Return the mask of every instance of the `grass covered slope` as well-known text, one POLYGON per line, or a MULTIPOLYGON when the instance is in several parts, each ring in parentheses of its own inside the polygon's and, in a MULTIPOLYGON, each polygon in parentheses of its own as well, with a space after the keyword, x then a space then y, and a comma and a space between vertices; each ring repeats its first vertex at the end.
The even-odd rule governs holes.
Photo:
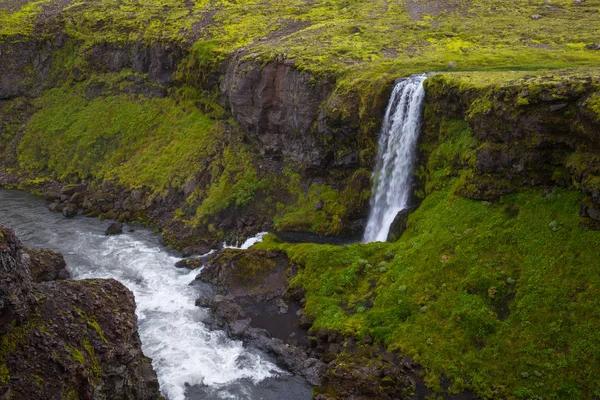
POLYGON ((47 21, 55 19, 69 36, 91 45, 95 43, 138 41, 149 43, 157 40, 192 43, 211 49, 215 56, 227 56, 233 50, 243 48, 267 60, 281 57, 293 59, 300 68, 339 74, 349 71, 382 73, 396 75, 418 72, 449 69, 449 62, 455 62, 458 69, 533 69, 598 64, 599 52, 585 47, 597 44, 600 4, 595 0, 576 2, 569 0, 504 2, 496 0, 410 0, 403 1, 371 0, 348 1, 342 0, 293 1, 255 0, 230 1, 226 0, 148 0, 141 2, 125 0, 109 0, 76 2, 52 0, 30 1, 5 0, 0 5, 0 37, 20 40, 28 36, 43 36, 51 31, 52 25, 47 21))
POLYGON ((440 389, 445 378, 450 382, 450 392, 473 391, 481 398, 514 398, 587 399, 600 395, 600 336, 597 328, 600 324, 600 263, 599 232, 585 228, 577 211, 585 195, 572 189, 540 187, 505 196, 494 202, 471 200, 458 195, 475 157, 474 150, 477 142, 464 122, 456 121, 450 124, 447 137, 435 148, 429 149, 431 156, 424 167, 427 178, 422 204, 409 218, 407 229, 396 243, 358 244, 342 247, 306 244, 296 245, 279 243, 272 237, 258 247, 268 249, 283 249, 293 261, 303 266, 291 283, 306 290, 306 312, 315 319, 312 330, 327 328, 358 337, 373 337, 389 348, 413 356, 425 369, 425 379, 429 387, 440 389))
POLYGON ((315 245, 286 245, 268 242, 260 246, 266 248, 283 248, 294 261, 304 266, 292 283, 306 289, 306 311, 315 318, 314 330, 324 327, 360 337, 371 335, 389 347, 411 355, 426 368, 426 380, 431 388, 440 387, 442 377, 449 378, 453 393, 470 389, 483 398, 513 397, 518 398, 592 398, 599 393, 598 363, 600 355, 599 314, 600 254, 598 233, 580 228, 575 205, 582 197, 579 193, 563 190, 544 196, 541 190, 507 197, 499 204, 493 205, 453 196, 448 188, 428 197, 411 217, 408 230, 398 242, 391 244, 354 245, 344 248, 315 245))

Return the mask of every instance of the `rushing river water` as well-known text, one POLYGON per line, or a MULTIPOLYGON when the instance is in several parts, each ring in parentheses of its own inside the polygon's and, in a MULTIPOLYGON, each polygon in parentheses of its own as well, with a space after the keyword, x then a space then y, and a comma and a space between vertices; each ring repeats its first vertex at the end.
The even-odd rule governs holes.
POLYGON ((207 316, 208 311, 194 305, 195 299, 208 292, 209 288, 191 285, 198 272, 175 268, 174 264, 180 259, 175 253, 161 245, 160 236, 142 227, 135 227, 135 231, 116 236, 105 236, 104 232, 109 223, 91 218, 79 217, 68 219, 48 211, 46 201, 23 192, 0 189, 0 222, 13 228, 28 247, 49 247, 63 254, 73 279, 98 278, 113 278, 123 283, 135 294, 140 335, 144 353, 152 359, 164 395, 171 400, 196 399, 231 399, 272 400, 279 399, 300 400, 311 398, 311 388, 303 380, 282 371, 263 354, 243 346, 241 342, 230 340, 223 332, 207 330, 202 322, 207 316))

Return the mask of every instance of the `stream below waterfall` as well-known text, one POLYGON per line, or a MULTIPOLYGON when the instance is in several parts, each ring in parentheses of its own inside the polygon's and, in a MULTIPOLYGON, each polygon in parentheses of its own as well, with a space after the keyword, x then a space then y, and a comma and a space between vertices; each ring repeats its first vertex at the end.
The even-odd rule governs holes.
POLYGON ((0 223, 12 227, 27 247, 48 247, 63 254, 73 279, 100 278, 113 278, 123 283, 135 294, 139 329, 144 353, 152 359, 164 395, 170 400, 199 399, 302 400, 311 398, 312 388, 301 378, 282 371, 265 355, 251 348, 244 347, 241 342, 231 340, 222 331, 209 331, 202 322, 208 315, 208 310, 194 306, 195 300, 202 295, 209 295, 207 287, 191 285, 198 272, 175 268, 174 264, 181 258, 161 244, 160 235, 140 226, 135 226, 135 231, 113 236, 103 235, 109 222, 80 216, 72 219, 48 211, 46 200, 20 191, 11 191, 0 188, 0 223))

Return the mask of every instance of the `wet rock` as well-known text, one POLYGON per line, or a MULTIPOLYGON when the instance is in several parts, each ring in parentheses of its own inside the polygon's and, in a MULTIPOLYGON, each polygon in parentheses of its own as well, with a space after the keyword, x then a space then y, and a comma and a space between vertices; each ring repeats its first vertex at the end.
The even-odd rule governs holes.
POLYGON ((80 192, 76 192, 69 198, 68 202, 71 203, 75 204, 79 206, 82 205, 84 199, 84 195, 80 192))
POLYGON ((197 305, 210 308, 213 312, 212 317, 206 324, 213 329, 223 329, 231 336, 272 355, 280 365, 304 377, 313 385, 319 384, 324 370, 323 362, 306 354, 308 343, 306 331, 296 327, 298 304, 285 295, 288 283, 289 261, 282 253, 251 250, 246 251, 226 249, 209 260, 197 279, 213 284, 219 284, 219 295, 209 298, 198 298, 197 305))
POLYGON ((52 203, 48 207, 51 212, 62 212, 63 208, 64 208, 64 204, 61 203, 57 201, 52 203))
POLYGON ((188 257, 194 255, 201 255, 206 254, 210 252, 212 248, 211 247, 208 243, 201 243, 191 246, 189 246, 183 249, 182 253, 184 257, 188 257))
POLYGON ((121 223, 117 222, 112 222, 108 227, 105 232, 105 235, 118 235, 122 233, 123 233, 123 227, 121 223))
POLYGON ((33 280, 37 283, 49 281, 68 279, 70 275, 66 267, 66 263, 62 254, 55 252, 51 249, 37 248, 25 249, 30 258, 30 270, 33 280))
POLYGON ((62 209, 62 213, 64 217, 71 218, 76 216, 78 212, 78 208, 76 204, 71 203, 67 203, 62 209))
POLYGON ((414 210, 414 208, 406 208, 408 209, 401 210, 396 216, 390 227, 387 239, 388 242, 394 242, 398 240, 407 228, 407 224, 409 216, 414 210))
POLYGON ((202 258, 198 257, 193 257, 195 258, 186 258, 179 261, 175 264, 176 269, 177 268, 186 268, 192 270, 202 267, 204 262, 202 258))

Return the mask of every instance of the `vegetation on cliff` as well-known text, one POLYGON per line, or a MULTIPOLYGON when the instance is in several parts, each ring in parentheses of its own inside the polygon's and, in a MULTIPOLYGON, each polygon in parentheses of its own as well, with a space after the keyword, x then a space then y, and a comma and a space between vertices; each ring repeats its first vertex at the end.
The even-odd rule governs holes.
POLYGON ((598 302, 600 251, 597 244, 599 233, 581 226, 577 204, 583 200, 583 193, 559 188, 548 191, 540 188, 502 197, 494 202, 470 200, 456 195, 466 171, 456 166, 469 164, 475 140, 463 123, 455 122, 448 137, 434 149, 426 167, 429 177, 426 196, 418 209, 410 216, 406 232, 396 243, 358 244, 342 247, 307 244, 283 244, 270 236, 255 248, 284 250, 294 262, 303 266, 291 283, 306 290, 306 312, 314 318, 313 332, 325 328, 360 338, 371 337, 388 347, 413 356, 425 369, 428 386, 440 391, 445 377, 450 383, 450 394, 470 390, 482 398, 593 398, 600 388, 597 365, 600 349, 598 302))
MULTIPOLYGON (((443 71, 428 80, 425 129, 418 171, 420 207, 409 217, 407 229, 397 242, 340 247, 284 244, 268 238, 261 248, 283 250, 302 267, 292 284, 306 290, 306 311, 314 320, 314 329, 327 328, 378 342, 414 357, 425 369, 429 387, 439 390, 449 379, 451 392, 470 390, 483 398, 591 398, 600 396, 598 294, 600 255, 597 230, 600 205, 599 129, 600 101, 598 82, 600 6, 597 0, 538 0, 509 2, 494 0, 357 0, 235 0, 106 0, 82 2, 0 0, 0 168, 20 176, 29 189, 53 179, 66 183, 109 180, 126 189, 143 189, 143 204, 168 203, 169 222, 195 231, 184 238, 186 246, 208 236, 220 240, 230 231, 243 235, 267 228, 313 231, 322 234, 348 234, 367 209, 370 168, 375 150, 375 137, 392 81, 412 73, 443 71), (319 161, 310 165, 272 151, 273 135, 287 135, 283 145, 308 153, 317 148, 319 161), (268 115, 274 99, 290 103, 288 118, 274 129, 268 115), (232 105, 222 98, 239 83, 248 83, 247 101, 232 105), (299 103, 316 102, 313 113, 301 116, 299 103), (240 80, 224 85, 233 63, 240 80), (295 131, 296 118, 307 118, 309 129, 295 131), (236 121, 235 105, 251 109, 236 121), (325 88, 323 97, 311 97, 314 88, 325 88), (313 147, 297 145, 308 136, 313 147), (283 101, 284 90, 293 93, 283 101)), ((88 367, 94 356, 83 347, 67 352, 88 367)), ((171 244, 182 244, 177 231, 164 234, 171 244)), ((5 368, 0 366, 0 385, 6 381, 5 368)))

